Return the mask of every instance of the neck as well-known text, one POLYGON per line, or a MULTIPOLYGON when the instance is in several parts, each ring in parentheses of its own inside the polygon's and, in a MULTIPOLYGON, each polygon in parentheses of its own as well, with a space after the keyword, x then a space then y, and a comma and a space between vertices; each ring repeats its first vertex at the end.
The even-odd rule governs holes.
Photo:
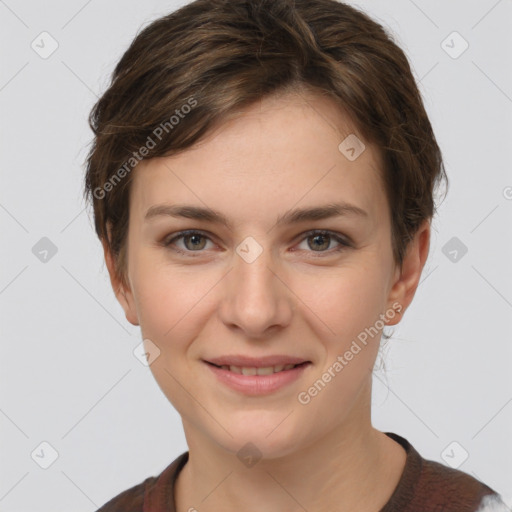
POLYGON ((236 455, 213 443, 190 425, 184 423, 189 449, 189 460, 180 473, 175 485, 175 499, 177 512, 187 512, 195 509, 205 512, 216 510, 258 512, 264 507, 266 512, 315 510, 319 512, 335 510, 366 512, 376 512, 383 507, 396 487, 404 468, 406 455, 404 449, 386 435, 372 427, 370 419, 365 422, 353 421, 336 426, 321 438, 285 456, 271 459, 262 459, 251 467, 244 467, 236 455))

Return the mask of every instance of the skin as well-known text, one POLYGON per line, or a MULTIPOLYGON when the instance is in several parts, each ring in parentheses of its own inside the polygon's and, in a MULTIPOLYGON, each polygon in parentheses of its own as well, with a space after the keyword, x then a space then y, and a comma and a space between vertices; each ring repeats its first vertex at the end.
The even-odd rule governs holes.
MULTIPOLYGON (((174 156, 142 161, 133 172, 129 219, 127 282, 124 286, 115 273, 113 258, 104 242, 105 258, 114 290, 129 322, 140 326, 143 337, 158 346, 160 353, 150 367, 159 386, 181 416, 189 450, 189 460, 178 477, 175 491, 177 511, 260 511, 264 502, 266 511, 377 511, 390 499, 403 471, 406 454, 401 446, 371 425, 371 373, 378 353, 381 331, 306 405, 300 404, 296 396, 307 389, 348 349, 355 338, 399 302, 405 312, 415 294, 429 250, 431 224, 425 220, 409 247, 401 270, 392 259, 390 210, 380 177, 380 153, 370 143, 358 158, 350 162, 337 147, 352 130, 348 117, 328 99, 314 94, 287 94, 265 98, 216 129, 193 148, 174 156), (202 360, 226 354, 264 355, 283 354, 298 356, 313 362, 296 382, 266 396, 244 396, 220 383, 202 360), (342 200, 366 210, 368 217, 349 215, 277 227, 276 218, 293 208, 320 206, 342 200), (151 206, 163 203, 205 206, 223 213, 232 223, 232 229, 206 221, 159 216, 145 222, 144 215, 151 206), (253 467, 245 467, 236 454, 247 442, 252 442, 263 456, 253 467), (249 264, 235 250, 250 235, 263 251, 249 264), (340 244, 333 238, 319 239, 304 233, 312 229, 329 229, 354 242, 337 253, 340 244), (206 238, 180 239, 167 248, 162 243, 186 228, 206 231, 206 238), (176 253, 172 247, 188 251, 187 255, 176 253)), ((394 326, 402 317, 398 313, 385 324, 394 326)))

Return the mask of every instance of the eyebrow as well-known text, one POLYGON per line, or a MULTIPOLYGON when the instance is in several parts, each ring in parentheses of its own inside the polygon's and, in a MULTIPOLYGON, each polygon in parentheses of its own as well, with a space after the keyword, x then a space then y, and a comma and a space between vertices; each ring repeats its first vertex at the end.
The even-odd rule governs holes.
MULTIPOLYGON (((359 207, 348 203, 343 202, 341 203, 333 203, 317 207, 293 209, 278 217, 275 225, 292 224, 296 224, 301 222, 323 220, 329 218, 347 215, 352 216, 369 217, 368 213, 359 207)), ((189 205, 179 205, 159 204, 148 208, 143 221, 147 221, 158 216, 170 216, 176 218, 183 218, 206 221, 222 225, 231 230, 232 226, 228 219, 221 213, 209 208, 189 205)))

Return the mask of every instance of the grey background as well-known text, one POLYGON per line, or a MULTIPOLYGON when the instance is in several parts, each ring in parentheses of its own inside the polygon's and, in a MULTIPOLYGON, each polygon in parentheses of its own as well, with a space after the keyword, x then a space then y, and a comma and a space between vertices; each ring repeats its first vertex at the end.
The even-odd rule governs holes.
MULTIPOLYGON (((101 248, 81 196, 85 154, 92 135, 85 120, 97 96, 104 90, 113 67, 141 26, 187 2, 166 1, 45 1, 0 0, 0 49, 1 166, 0 211, 2 242, 0 285, 1 364, 0 429, 0 511, 5 512, 93 511, 116 494, 158 473, 186 448, 179 416, 160 391, 149 370, 132 353, 141 341, 139 329, 128 324, 110 286, 101 248), (30 47, 46 30, 60 45, 46 60, 30 47), (57 249, 41 260, 46 241, 46 236, 57 249), (51 462, 52 449, 59 455, 47 469, 40 467, 51 462)), ((392 2, 372 1, 353 2, 389 28, 409 56, 443 153, 451 185, 435 219, 430 255, 416 297, 385 351, 386 371, 375 371, 373 417, 375 427, 405 436, 424 457, 445 463, 449 461, 495 488, 512 506, 512 385, 511 378, 512 258, 512 200, 511 147, 512 73, 510 64, 512 5, 511 0, 453 1, 400 0, 392 2), (452 57, 462 46, 456 35, 447 38, 455 30, 470 44, 464 54, 452 57), (453 243, 466 246, 467 253, 454 259, 453 243)))

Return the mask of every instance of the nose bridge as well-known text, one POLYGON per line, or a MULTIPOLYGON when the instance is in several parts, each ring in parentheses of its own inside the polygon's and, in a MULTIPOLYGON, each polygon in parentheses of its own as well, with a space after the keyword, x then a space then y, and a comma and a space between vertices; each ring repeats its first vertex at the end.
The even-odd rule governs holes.
POLYGON ((256 296, 262 294, 273 294, 275 287, 273 281, 276 279, 274 273, 270 270, 274 265, 271 247, 260 236, 258 241, 252 236, 248 236, 237 245, 236 250, 236 255, 234 259, 233 279, 236 287, 236 293, 240 293, 252 295, 256 296))
POLYGON ((284 324, 289 321, 291 309, 290 297, 287 296, 286 287, 276 275, 275 264, 273 257, 273 252, 266 242, 261 243, 251 236, 247 236, 236 248, 236 253, 233 259, 233 267, 227 278, 229 283, 221 310, 224 322, 231 325, 236 324, 250 336, 256 337, 264 332, 268 327, 278 324, 284 324))

